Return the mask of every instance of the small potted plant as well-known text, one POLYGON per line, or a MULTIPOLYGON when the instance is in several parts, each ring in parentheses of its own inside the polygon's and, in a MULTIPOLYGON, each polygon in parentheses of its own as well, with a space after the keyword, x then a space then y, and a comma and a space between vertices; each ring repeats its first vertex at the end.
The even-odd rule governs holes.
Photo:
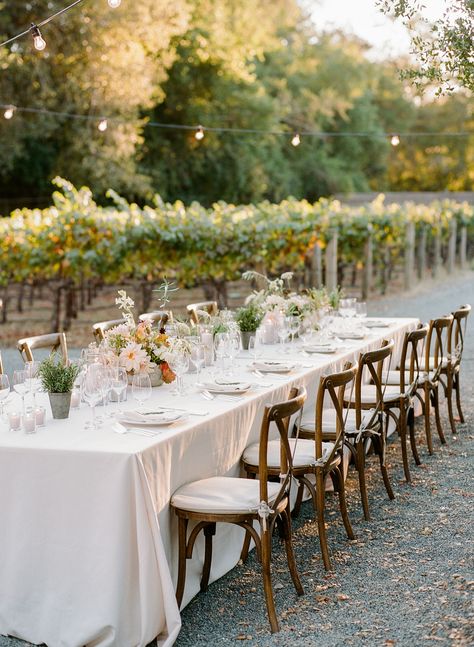
POLYGON ((79 366, 73 364, 65 365, 60 357, 55 354, 53 354, 40 363, 39 374, 43 389, 48 392, 53 418, 58 419, 63 419, 68 418, 69 414, 72 389, 79 372, 79 366))
POLYGON ((264 314, 261 308, 254 303, 250 303, 238 309, 236 313, 236 321, 239 327, 241 334, 243 349, 248 350, 250 337, 255 334, 263 319, 264 314))

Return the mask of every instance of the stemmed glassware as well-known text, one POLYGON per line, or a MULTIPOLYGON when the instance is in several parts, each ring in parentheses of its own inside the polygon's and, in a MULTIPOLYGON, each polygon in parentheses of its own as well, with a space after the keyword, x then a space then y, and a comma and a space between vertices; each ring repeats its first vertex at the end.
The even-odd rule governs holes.
POLYGON ((300 322, 301 324, 299 317, 293 315, 291 316, 286 317, 286 321, 288 330, 291 337, 291 344, 293 344, 296 333, 298 332, 300 327, 300 322))
POLYGON ((8 397, 10 393, 10 382, 7 374, 0 374, 0 419, 3 419, 4 415, 4 402, 8 397))
POLYGON ((168 364, 176 376, 176 395, 185 395, 183 376, 188 371, 189 367, 189 357, 187 353, 177 351, 171 354, 168 360, 168 364))
POLYGON ((228 344, 229 370, 229 374, 232 375, 234 371, 234 361, 241 349, 241 336, 239 331, 232 329, 228 334, 228 344))
POLYGON ((255 362, 262 357, 263 351, 263 332, 261 329, 257 329, 254 335, 251 336, 249 340, 249 352, 255 362))
POLYGON ((132 395, 134 399, 138 402, 140 407, 144 405, 142 404, 151 397, 152 390, 150 377, 148 373, 142 372, 133 375, 132 384, 132 395))
POLYGON ((201 370, 204 365, 205 361, 205 353, 206 349, 203 343, 198 341, 192 343, 191 350, 191 354, 190 358, 195 366, 196 368, 196 383, 200 383, 201 370))
POLYGON ((343 318, 348 318, 355 317, 356 313, 356 304, 357 298, 344 298, 340 299, 339 306, 339 312, 343 318))
POLYGON ((125 368, 121 367, 117 367, 112 370, 110 385, 111 391, 117 398, 117 402, 120 403, 122 393, 126 390, 128 383, 128 378, 127 373, 125 368))
POLYGON ((221 373, 225 373, 225 366, 226 360, 229 356, 229 333, 225 332, 215 333, 214 340, 214 348, 216 359, 217 364, 219 369, 220 369, 221 373))
POLYGON ((95 407, 100 402, 103 397, 103 388, 102 384, 105 379, 104 368, 100 363, 93 363, 88 366, 84 375, 82 386, 83 398, 90 405, 92 415, 91 420, 86 422, 84 426, 85 429, 97 429, 99 426, 95 413, 95 407))
POLYGON ((39 374, 40 362, 34 361, 24 363, 24 369, 26 374, 25 383, 25 392, 28 391, 33 395, 33 404, 35 410, 36 408, 36 394, 41 388, 41 381, 38 376, 39 374))
POLYGON ((288 339, 289 333, 288 327, 287 323, 286 318, 282 317, 278 320, 277 327, 277 331, 278 337, 283 348, 282 349, 283 352, 286 352, 286 340, 288 339))
POLYGON ((22 412, 25 416, 25 396, 27 388, 26 380, 27 378, 27 374, 25 370, 15 370, 13 373, 13 387, 14 391, 18 393, 21 397, 22 401, 22 412))

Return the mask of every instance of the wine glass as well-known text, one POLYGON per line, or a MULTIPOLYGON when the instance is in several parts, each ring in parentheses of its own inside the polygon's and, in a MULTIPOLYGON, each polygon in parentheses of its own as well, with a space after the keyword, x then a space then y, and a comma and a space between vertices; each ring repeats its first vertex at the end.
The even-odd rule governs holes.
POLYGON ((191 350, 191 359, 193 363, 196 367, 196 383, 200 383, 201 370, 204 365, 205 361, 205 353, 206 349, 203 343, 199 341, 192 343, 191 350))
POLYGON ((132 395, 135 400, 139 403, 139 406, 143 406, 143 403, 151 397, 152 390, 150 376, 144 372, 140 372, 133 375, 132 384, 132 395))
POLYGON ((300 320, 298 316, 292 315, 287 317, 286 318, 287 327, 291 337, 291 342, 293 345, 294 341, 294 338, 300 327, 300 320))
POLYGON ((230 369, 229 373, 232 374, 234 367, 234 361, 241 349, 241 336, 239 330, 231 330, 228 334, 229 337, 228 342, 228 358, 229 356, 230 369))
POLYGON ((25 362, 24 369, 26 374, 25 383, 25 392, 28 391, 33 395, 33 404, 35 410, 36 408, 36 394, 41 388, 41 381, 39 377, 39 373, 40 363, 36 361, 25 362))
POLYGON ((91 409, 91 421, 87 421, 84 426, 85 429, 97 429, 99 426, 99 422, 96 418, 95 411, 95 407, 103 397, 103 388, 102 384, 105 378, 104 371, 104 367, 98 363, 93 363, 88 366, 84 375, 82 386, 83 399, 88 403, 91 409))
POLYGON ((0 374, 0 419, 3 419, 4 415, 4 403, 10 394, 10 382, 7 374, 0 374))
POLYGON ((216 359, 217 364, 221 372, 223 373, 225 368, 225 361, 229 355, 229 333, 225 332, 215 333, 214 340, 214 348, 216 359))
POLYGON ((23 416, 25 413, 25 396, 27 388, 26 380, 27 378, 27 374, 25 370, 15 370, 13 373, 13 387, 14 391, 20 395, 22 400, 22 408, 23 416))
POLYGON ((175 352, 171 354, 168 360, 168 364, 176 376, 176 395, 184 395, 184 383, 183 378, 184 374, 188 371, 189 367, 189 357, 186 353, 180 352, 175 352))
POLYGON ((255 363, 262 357, 263 353, 263 332, 261 329, 257 329, 254 335, 251 336, 249 340, 249 352, 253 359, 255 363))
POLYGON ((111 390, 111 384, 113 373, 113 368, 109 366, 104 366, 103 379, 101 383, 103 399, 103 416, 101 416, 101 421, 108 416, 107 407, 109 402, 109 398, 111 390))
POLYGON ((289 331, 287 326, 287 322, 285 318, 281 317, 278 321, 277 326, 277 331, 278 337, 282 346, 282 352, 286 352, 286 348, 285 344, 289 334, 289 331))
POLYGON ((117 402, 120 403, 122 393, 126 390, 128 383, 128 376, 125 368, 121 367, 117 367, 113 371, 111 379, 111 391, 117 398, 117 402))
POLYGON ((360 319, 365 319, 367 316, 367 303, 365 302, 356 302, 355 307, 356 317, 360 319))

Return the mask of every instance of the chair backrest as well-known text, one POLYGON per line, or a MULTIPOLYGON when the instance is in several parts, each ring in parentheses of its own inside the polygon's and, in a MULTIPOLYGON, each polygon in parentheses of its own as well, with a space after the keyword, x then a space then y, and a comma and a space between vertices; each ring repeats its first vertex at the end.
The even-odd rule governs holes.
POLYGON ((447 356, 449 339, 452 324, 454 319, 453 315, 443 315, 445 316, 430 320, 429 327, 425 347, 425 356, 424 369, 428 376, 433 368, 435 372, 432 379, 437 379, 442 369, 447 356))
POLYGON ((289 394, 289 400, 265 406, 261 427, 259 449, 259 471, 258 476, 260 483, 260 501, 268 504, 268 470, 267 455, 270 424, 275 423, 279 432, 280 440, 280 460, 281 488, 274 504, 275 506, 286 494, 291 477, 292 469, 292 456, 288 440, 288 433, 291 416, 301 413, 307 396, 305 387, 292 388, 289 394))
POLYGON ((316 402, 315 423, 315 457, 316 461, 323 459, 323 463, 330 463, 337 453, 341 451, 344 443, 345 428, 345 424, 347 412, 344 408, 344 395, 350 383, 354 384, 354 380, 357 374, 358 368, 358 363, 346 362, 342 371, 335 373, 321 376, 319 384, 316 402), (327 456, 323 456, 323 440, 322 436, 323 422, 323 414, 325 403, 328 396, 336 413, 336 428, 335 437, 332 450, 327 456))
POLYGON ((417 387, 420 370, 423 360, 423 351, 419 349, 419 344, 424 342, 427 336, 428 330, 428 324, 424 325, 420 323, 415 330, 411 331, 405 333, 403 341, 400 359, 400 389, 401 393, 408 393, 411 397, 415 392, 417 387), (409 375, 408 384, 406 384, 406 377, 407 365, 409 375))
POLYGON ((161 329, 169 322, 173 322, 173 316, 171 311, 160 310, 144 313, 139 316, 139 321, 143 322, 146 321, 151 321, 153 325, 161 329))
POLYGON ((93 324, 92 329, 93 334, 97 342, 103 341, 105 337, 105 332, 116 326, 126 323, 126 319, 123 318, 121 319, 112 320, 100 322, 93 324))
POLYGON ((3 364, 2 360, 1 351, 0 353, 0 374, 3 374, 3 364))
POLYGON ((467 325, 467 320, 471 311, 471 306, 468 304, 459 307, 458 309, 452 312, 453 320, 448 338, 448 354, 452 366, 458 366, 461 362, 467 325))
POLYGON ((38 349, 49 349, 52 351, 59 351, 65 364, 68 360, 68 356, 66 336, 64 332, 57 332, 53 333, 23 338, 17 341, 17 347, 21 355, 24 362, 34 361, 33 350, 38 349))
POLYGON ((211 316, 214 316, 218 314, 218 305, 216 301, 204 301, 187 305, 187 311, 190 316, 192 323, 198 324, 200 320, 199 311, 205 312, 211 316))
POLYGON ((374 416, 383 409, 383 400, 385 388, 383 384, 382 376, 384 368, 385 361, 392 356, 395 341, 391 340, 383 340, 380 348, 372 351, 368 351, 360 354, 359 358, 358 367, 355 383, 355 399, 354 397, 356 416, 356 421, 357 429, 361 428, 363 407, 362 398, 362 390, 366 373, 368 372, 372 382, 375 386, 376 394, 376 404, 374 416))

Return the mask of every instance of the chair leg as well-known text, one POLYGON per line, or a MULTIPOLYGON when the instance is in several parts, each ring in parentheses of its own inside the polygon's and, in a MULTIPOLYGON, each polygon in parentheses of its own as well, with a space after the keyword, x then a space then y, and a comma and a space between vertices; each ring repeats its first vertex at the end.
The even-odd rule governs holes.
POLYGON ((439 437, 442 444, 446 444, 446 438, 445 438, 441 422, 440 416, 439 393, 439 386, 433 390, 433 395, 435 415, 436 424, 439 437))
POLYGON ((205 556, 203 570, 200 585, 200 591, 207 591, 208 587, 212 558, 212 538, 216 532, 216 523, 210 523, 209 525, 205 526, 204 530, 205 542, 205 556))
POLYGON ((301 481, 299 484, 296 500, 292 513, 293 518, 297 518, 299 515, 301 508, 304 491, 304 485, 301 481))
POLYGON ((271 577, 270 561, 271 559, 271 542, 272 540, 271 533, 267 530, 262 532, 261 541, 261 549, 262 557, 261 557, 264 591, 268 615, 272 633, 275 633, 279 631, 279 626, 276 614, 271 577))
POLYGON ((288 565, 295 589, 299 595, 303 595, 304 593, 303 587, 298 572, 292 540, 291 517, 289 506, 281 515, 283 525, 285 546, 288 565))
POLYGON ((250 533, 246 530, 242 549, 240 557, 240 559, 244 564, 247 560, 250 547, 251 537, 250 533))
POLYGON ((446 395, 448 411, 449 418, 452 434, 456 436, 456 427, 454 418, 453 407, 453 375, 449 371, 447 379, 447 391, 446 395))
POLYGON ((342 460, 340 464, 335 470, 336 475, 338 484, 338 491, 340 511, 348 539, 352 540, 356 539, 353 531, 348 513, 346 500, 345 493, 345 485, 344 480, 343 465, 342 460))
POLYGON ((365 521, 370 521, 369 507, 365 474, 365 449, 364 442, 361 440, 356 443, 356 468, 358 473, 360 493, 364 516, 365 521))
POLYGON ((331 565, 328 548, 327 541, 324 510, 325 508, 325 482, 324 475, 321 469, 317 469, 316 474, 316 509, 318 528, 318 532, 321 550, 324 566, 327 571, 331 570, 331 565))
POLYGON ((465 420, 461 406, 460 387, 460 375, 458 371, 454 377, 453 383, 453 387, 456 393, 456 401, 460 422, 464 424, 465 420))
POLYGON ((188 519, 184 518, 178 517, 179 552, 178 561, 178 577, 176 593, 176 597, 178 608, 181 606, 185 586, 186 570, 186 542, 188 519))
POLYGON ((428 450, 429 454, 432 455, 433 453, 433 448, 431 431, 430 420, 430 389, 428 384, 424 384, 424 406, 425 428, 425 432, 428 450))
POLYGON ((377 453, 378 453, 381 472, 385 488, 387 492, 388 496, 392 501, 395 497, 390 481, 386 465, 385 452, 386 438, 384 430, 381 430, 381 434, 376 440, 374 436, 374 442, 377 446, 377 453))
POLYGON ((419 455, 416 444, 415 433, 415 420, 414 409, 415 408, 411 407, 408 412, 407 417, 407 423, 409 431, 410 442, 411 446, 412 454, 415 461, 416 465, 420 465, 421 461, 419 455))
POLYGON ((403 465, 405 478, 408 483, 411 482, 411 477, 409 469, 407 447, 407 417, 406 413, 405 404, 400 405, 400 416, 398 420, 399 433, 401 444, 403 465))

